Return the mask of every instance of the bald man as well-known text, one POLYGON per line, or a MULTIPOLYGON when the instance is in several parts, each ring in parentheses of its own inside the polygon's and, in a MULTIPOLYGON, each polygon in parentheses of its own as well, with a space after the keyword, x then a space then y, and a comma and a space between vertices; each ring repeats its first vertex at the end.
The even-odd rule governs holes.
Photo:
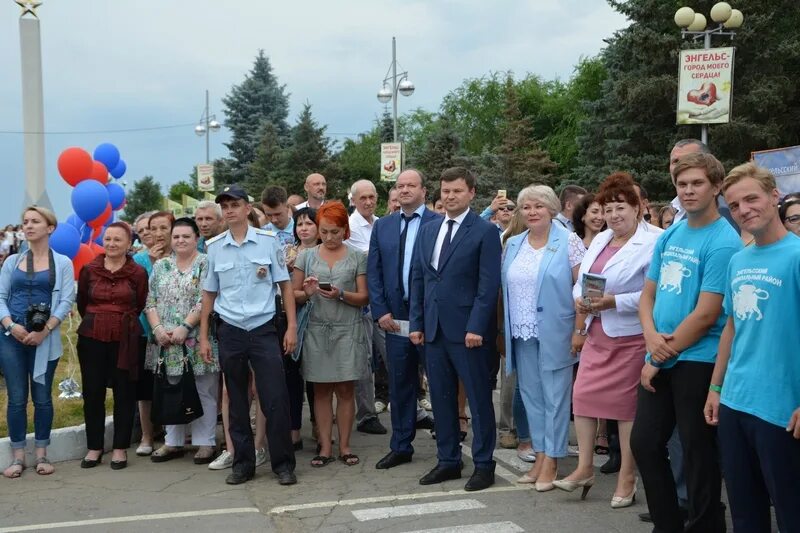
POLYGON ((327 190, 326 178, 321 174, 317 173, 313 173, 307 176, 304 186, 308 200, 295 206, 297 210, 307 207, 318 209, 324 203, 327 190))

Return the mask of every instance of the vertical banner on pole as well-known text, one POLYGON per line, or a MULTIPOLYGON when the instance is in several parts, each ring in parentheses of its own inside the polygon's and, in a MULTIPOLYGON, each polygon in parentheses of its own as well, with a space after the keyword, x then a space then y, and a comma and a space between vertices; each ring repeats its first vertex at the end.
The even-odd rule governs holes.
POLYGON ((197 164, 197 186, 199 191, 213 191, 215 187, 214 180, 214 169, 213 164, 197 164))
POLYGON ((734 47, 720 48, 683 50, 680 54, 679 81, 677 107, 677 125, 698 124, 716 124, 729 122, 731 109, 734 56, 734 47))
POLYGON ((381 181, 395 182, 402 170, 402 154, 403 150, 402 143, 399 142, 395 143, 381 143, 381 181))

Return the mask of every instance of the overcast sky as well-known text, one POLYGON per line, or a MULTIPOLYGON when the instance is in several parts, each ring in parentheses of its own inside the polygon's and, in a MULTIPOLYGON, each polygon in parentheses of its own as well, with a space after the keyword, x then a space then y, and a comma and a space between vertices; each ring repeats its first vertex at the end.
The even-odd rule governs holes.
MULTIPOLYGON (((69 186, 57 175, 56 160, 63 148, 80 145, 90 152, 104 140, 117 145, 127 163, 127 188, 144 175, 154 175, 165 191, 170 184, 187 177, 193 166, 205 160, 205 142, 192 132, 204 108, 204 89, 210 90, 212 111, 222 122, 221 97, 242 80, 259 49, 265 50, 279 79, 291 94, 290 124, 305 101, 312 103, 314 115, 336 140, 368 130, 382 109, 375 96, 391 60, 391 36, 397 36, 398 61, 418 88, 412 97, 400 99, 400 113, 418 106, 435 112, 443 96, 467 78, 479 77, 493 71, 513 70, 518 76, 533 72, 543 77, 567 79, 579 57, 597 54, 608 37, 627 22, 603 0, 528 0, 487 2, 483 0, 373 1, 353 0, 280 2, 201 0, 46 0, 38 10, 41 23, 44 88, 47 191, 61 220, 71 212, 69 186), (109 130, 183 125, 187 126, 147 131, 116 133, 83 133, 109 130)), ((19 132, 22 126, 18 6, 11 0, 0 0, 0 156, 4 188, 0 200, 0 223, 15 222, 22 206, 24 185, 23 139, 19 132)), ((211 136, 211 158, 227 155, 225 129, 211 136)))

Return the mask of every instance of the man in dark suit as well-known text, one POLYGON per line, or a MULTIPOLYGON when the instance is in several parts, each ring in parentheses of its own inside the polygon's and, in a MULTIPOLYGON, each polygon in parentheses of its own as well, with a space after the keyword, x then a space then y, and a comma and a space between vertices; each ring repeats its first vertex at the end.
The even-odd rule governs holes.
POLYGON ((429 384, 436 422, 438 465, 419 480, 421 484, 427 485, 460 478, 462 468, 457 403, 458 379, 464 383, 473 421, 473 459, 476 469, 464 488, 468 491, 486 489, 494 483, 495 420, 490 382, 491 346, 496 340, 490 336, 494 330, 500 277, 501 244, 496 227, 470 211, 469 206, 475 195, 476 177, 463 167, 452 167, 441 174, 441 193, 446 212, 444 221, 423 226, 417 239, 412 270, 410 301, 410 340, 415 344, 425 346, 429 384))
POLYGON ((432 428, 432 422, 422 409, 421 418, 417 402, 419 384, 418 368, 422 355, 422 347, 413 345, 408 338, 408 325, 409 311, 408 304, 410 277, 415 242, 421 228, 434 221, 441 221, 442 217, 427 209, 424 204, 425 194, 424 177, 419 170, 409 169, 402 172, 398 177, 395 188, 398 192, 401 211, 376 221, 371 235, 368 262, 367 276, 372 314, 386 334, 386 350, 388 362, 389 390, 391 409, 392 435, 389 453, 377 463, 376 468, 387 469, 410 461, 414 450, 412 444, 417 428, 424 427, 432 428))

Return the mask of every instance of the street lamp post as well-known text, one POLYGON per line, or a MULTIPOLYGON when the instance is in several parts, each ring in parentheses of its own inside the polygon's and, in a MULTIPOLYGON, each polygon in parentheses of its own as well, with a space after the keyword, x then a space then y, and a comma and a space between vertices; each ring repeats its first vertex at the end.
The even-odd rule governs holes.
POLYGON ((397 70, 396 49, 396 39, 392 36, 392 62, 383 81, 383 85, 376 95, 380 103, 387 103, 392 99, 393 107, 393 141, 397 143, 398 137, 397 117, 398 103, 398 92, 404 96, 411 96, 415 90, 415 86, 408 78, 408 71, 403 71, 398 74, 397 70), (391 80, 391 88, 386 86, 391 80), (391 76, 388 74, 391 70, 391 76))
POLYGON ((215 115, 210 115, 209 110, 209 91, 205 90, 205 108, 203 114, 194 130, 198 136, 205 136, 206 152, 206 164, 210 163, 210 132, 219 130, 221 126, 219 122, 216 120, 215 115))
MULTIPOLYGON (((703 14, 697 13, 690 7, 683 7, 677 10, 674 17, 674 21, 681 29, 682 37, 690 36, 695 40, 703 39, 704 49, 711 49, 711 39, 713 35, 730 36, 732 40, 736 34, 735 30, 741 27, 744 19, 742 12, 738 9, 734 9, 726 2, 718 2, 712 8, 710 14, 712 20, 717 26, 707 27, 707 19, 703 14)), ((701 124, 701 140, 704 144, 708 144, 708 124, 701 124)))

